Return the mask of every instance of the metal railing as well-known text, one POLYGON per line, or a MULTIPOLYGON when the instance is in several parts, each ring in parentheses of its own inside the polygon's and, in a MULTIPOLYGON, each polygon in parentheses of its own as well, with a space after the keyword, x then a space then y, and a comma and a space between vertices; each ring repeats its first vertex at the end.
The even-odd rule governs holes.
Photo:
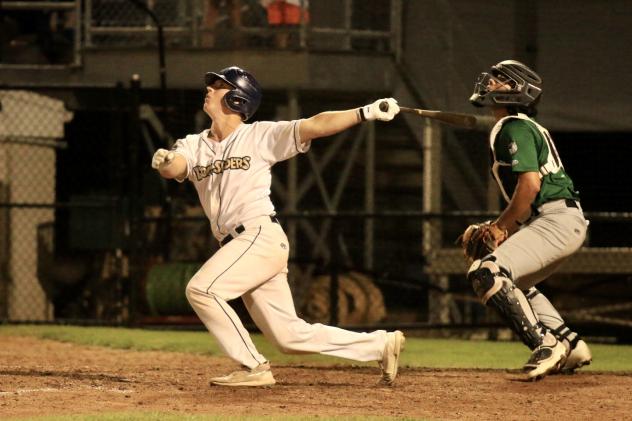
MULTIPOLYGON (((364 18, 365 24, 359 21, 358 15, 371 16, 371 11, 363 3, 346 0, 329 4, 327 10, 317 4, 301 0, 301 12, 292 23, 279 24, 265 17, 270 14, 259 1, 234 0, 223 2, 207 2, 199 0, 146 1, 148 8, 154 12, 163 26, 168 45, 182 47, 198 47, 220 49, 240 47, 253 47, 312 48, 351 51, 355 49, 354 40, 383 40, 385 52, 394 52, 398 49, 401 15, 401 0, 388 1, 388 16, 364 18), (372 29, 369 21, 380 21, 380 18, 388 23, 384 29, 372 29), (342 16, 337 21, 325 18, 333 14, 342 16), (318 42, 328 37, 336 42, 318 42), (309 6, 316 10, 312 14, 309 6), (318 9, 325 10, 318 14, 318 9)), ((155 23, 138 13, 130 0, 85 0, 85 43, 87 47, 111 46, 136 47, 147 45, 156 29, 155 23)))
POLYGON ((301 0, 300 14, 290 20, 279 22, 270 18, 270 12, 257 0, 204 1, 200 0, 118 0, 19 1, 5 0, 0 3, 0 9, 4 16, 3 30, 0 39, 0 66, 41 68, 81 66, 83 49, 116 48, 150 48, 156 44, 158 28, 163 29, 166 48, 199 48, 221 50, 240 48, 257 48, 351 52, 355 51, 388 53, 398 57, 401 53, 401 36, 402 0, 379 1, 381 8, 374 11, 374 4, 350 0, 310 2, 301 0))

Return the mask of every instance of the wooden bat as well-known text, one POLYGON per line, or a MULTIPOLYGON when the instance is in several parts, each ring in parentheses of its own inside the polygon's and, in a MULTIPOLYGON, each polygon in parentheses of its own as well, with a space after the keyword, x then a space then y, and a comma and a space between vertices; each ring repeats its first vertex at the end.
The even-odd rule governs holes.
MULTIPOLYGON (((399 106, 401 112, 417 114, 422 117, 430 118, 456 127, 468 129, 489 129, 493 124, 493 119, 490 117, 459 113, 441 111, 412 108, 399 106)), ((388 102, 382 101, 379 106, 381 111, 388 111, 388 102)))

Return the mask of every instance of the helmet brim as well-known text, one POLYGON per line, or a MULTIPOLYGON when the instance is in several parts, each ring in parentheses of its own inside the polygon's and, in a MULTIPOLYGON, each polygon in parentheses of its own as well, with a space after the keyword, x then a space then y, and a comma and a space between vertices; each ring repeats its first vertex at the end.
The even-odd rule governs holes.
POLYGON ((215 72, 207 72, 205 75, 205 85, 208 86, 212 85, 215 81, 219 79, 226 83, 234 88, 238 87, 233 83, 228 80, 224 75, 219 74, 215 72))

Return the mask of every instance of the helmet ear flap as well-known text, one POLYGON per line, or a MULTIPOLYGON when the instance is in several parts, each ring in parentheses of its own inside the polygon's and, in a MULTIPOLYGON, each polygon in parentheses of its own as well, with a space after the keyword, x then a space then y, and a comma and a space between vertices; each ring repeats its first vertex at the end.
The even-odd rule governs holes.
POLYGON ((239 113, 244 121, 249 117, 244 113, 244 109, 248 107, 248 100, 239 96, 237 90, 232 90, 227 92, 223 99, 224 104, 231 110, 235 112, 239 113))

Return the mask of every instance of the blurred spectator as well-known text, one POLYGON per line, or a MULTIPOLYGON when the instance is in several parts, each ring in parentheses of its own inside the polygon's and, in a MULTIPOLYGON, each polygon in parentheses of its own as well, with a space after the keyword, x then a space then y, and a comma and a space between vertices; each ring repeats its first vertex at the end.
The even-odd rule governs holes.
POLYGON ((48 60, 44 53, 46 46, 50 44, 50 38, 49 15, 42 11, 14 11, 2 11, 2 32, 3 36, 2 55, 2 62, 13 64, 47 64, 48 60))
POLYGON ((0 60, 4 63, 17 64, 63 64, 72 62, 74 29, 74 11, 64 11, 22 10, 12 11, 3 11, 0 21, 2 37, 1 54, 0 60))
POLYGON ((261 0, 261 4, 266 7, 269 26, 278 30, 275 33, 275 46, 279 48, 286 48, 291 47, 295 48, 299 47, 299 31, 301 23, 309 23, 309 14, 308 9, 309 5, 308 0, 261 0))
POLYGON ((203 4, 203 14, 202 25, 203 31, 201 43, 203 47, 229 48, 246 46, 260 46, 264 44, 264 38, 260 35, 245 35, 239 29, 243 27, 267 27, 266 9, 256 0, 205 0, 203 4))

